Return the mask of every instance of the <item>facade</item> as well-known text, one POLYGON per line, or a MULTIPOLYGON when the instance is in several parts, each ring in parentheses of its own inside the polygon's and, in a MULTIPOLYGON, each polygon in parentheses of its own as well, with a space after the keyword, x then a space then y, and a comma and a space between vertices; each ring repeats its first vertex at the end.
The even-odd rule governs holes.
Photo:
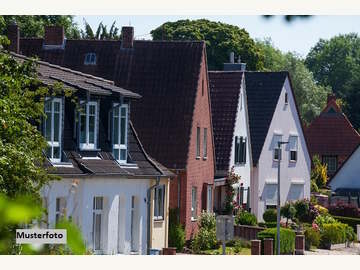
POLYGON ((36 55, 43 60, 55 64, 115 81, 116 85, 140 94, 143 98, 132 103, 130 117, 141 142, 148 153, 162 164, 173 171, 177 177, 171 182, 169 208, 179 208, 180 221, 185 225, 187 240, 197 231, 197 218, 202 210, 212 210, 213 198, 214 168, 214 156, 212 127, 205 43, 201 42, 150 41, 134 40, 134 29, 130 27, 122 27, 122 41, 112 40, 68 40, 64 38, 64 30, 60 27, 46 27, 45 38, 20 38, 15 26, 7 34, 14 45, 12 49, 28 56, 36 55))
MULTIPOLYGON (((116 86, 110 81, 44 62, 38 61, 37 71, 40 81, 51 88, 55 83, 61 83, 65 89, 76 90, 75 101, 61 93, 55 93, 45 100, 45 112, 46 116, 39 127, 48 143, 45 165, 49 172, 60 177, 60 181, 53 181, 42 190, 44 205, 48 211, 46 226, 52 228, 64 216, 74 221, 80 228, 88 249, 97 254, 146 254, 148 248, 160 249, 167 247, 169 191, 171 172, 147 155, 129 118, 132 101, 139 99, 140 95, 116 86)), ((11 54, 19 61, 23 61, 26 57, 16 54, 11 54)))
POLYGON ((311 162, 291 85, 290 78, 287 72, 259 72, 223 71, 223 72, 209 72, 210 80, 215 140, 215 148, 217 167, 216 175, 222 171, 223 177, 233 166, 235 171, 241 178, 245 189, 250 188, 248 194, 242 193, 248 202, 246 206, 257 216, 258 220, 262 220, 262 215, 266 209, 276 207, 277 197, 277 172, 278 156, 277 141, 289 141, 282 151, 281 168, 281 203, 310 197, 310 172, 311 162), (227 123, 228 131, 221 127, 223 121, 227 123), (225 107, 224 103, 230 105, 225 107))
POLYGON ((360 160, 360 143, 343 163, 342 165, 329 181, 328 184, 333 192, 338 196, 344 197, 345 201, 354 201, 360 208, 360 166, 359 168, 360 160))
POLYGON ((326 106, 317 118, 315 118, 310 125, 306 128, 305 132, 309 145, 309 149, 311 156, 318 155, 321 161, 325 164, 327 164, 328 174, 331 177, 354 150, 360 142, 360 134, 355 130, 346 116, 337 104, 335 95, 331 94, 328 97, 326 106))

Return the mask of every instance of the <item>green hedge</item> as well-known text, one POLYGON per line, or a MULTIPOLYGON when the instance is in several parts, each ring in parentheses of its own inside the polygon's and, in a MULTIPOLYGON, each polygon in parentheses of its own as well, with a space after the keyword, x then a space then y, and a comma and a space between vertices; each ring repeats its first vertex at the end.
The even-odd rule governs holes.
POLYGON ((356 228, 359 223, 360 225, 360 218, 345 217, 341 216, 334 216, 335 219, 342 223, 347 224, 354 229, 355 233, 357 229, 358 228, 356 228))
MULTIPOLYGON (((280 228, 280 254, 293 254, 295 249, 295 233, 293 230, 284 228, 280 228)), ((270 228, 265 230, 258 233, 258 239, 262 241, 262 243, 265 238, 272 238, 274 241, 274 252, 276 255, 277 248, 276 237, 277 233, 277 229, 275 228, 270 228)))
POLYGON ((265 222, 276 222, 277 220, 277 210, 275 209, 267 209, 263 214, 263 218, 265 222))
POLYGON ((266 227, 269 228, 276 228, 277 226, 277 222, 276 221, 274 222, 265 222, 266 227))
POLYGON ((241 225, 256 226, 257 224, 257 219, 255 215, 246 211, 240 211, 235 217, 235 224, 237 225, 241 225))

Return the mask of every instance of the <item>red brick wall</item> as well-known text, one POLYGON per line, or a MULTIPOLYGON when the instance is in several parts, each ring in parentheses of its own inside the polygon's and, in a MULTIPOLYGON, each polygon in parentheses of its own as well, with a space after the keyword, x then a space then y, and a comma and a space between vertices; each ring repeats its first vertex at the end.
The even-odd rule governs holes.
POLYGON ((189 239, 197 232, 197 221, 191 221, 191 212, 192 188, 193 186, 197 187, 197 213, 198 217, 204 207, 202 198, 203 194, 204 183, 211 184, 213 185, 214 181, 214 157, 212 128, 211 123, 210 104, 207 71, 205 49, 201 66, 201 70, 199 78, 197 94, 194 111, 188 155, 186 178, 186 185, 185 189, 182 189, 182 196, 186 196, 185 209, 181 208, 181 213, 182 221, 185 225, 186 231, 186 238, 189 239), (200 127, 200 152, 201 158, 196 160, 196 147, 197 127, 200 127), (203 146, 204 128, 207 128, 207 159, 203 159, 203 146), (204 93, 202 96, 202 82, 204 79, 204 93))
POLYGON ((60 26, 46 26, 45 29, 45 40, 44 38, 45 45, 62 45, 64 40, 64 28, 60 26))

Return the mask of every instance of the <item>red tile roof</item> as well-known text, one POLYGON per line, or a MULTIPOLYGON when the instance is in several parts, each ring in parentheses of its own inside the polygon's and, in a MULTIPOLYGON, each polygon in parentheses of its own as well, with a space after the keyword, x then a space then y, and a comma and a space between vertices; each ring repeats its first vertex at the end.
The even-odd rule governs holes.
POLYGON ((336 103, 335 98, 329 98, 327 105, 318 117, 314 119, 310 125, 305 129, 305 133, 308 143, 311 156, 316 155, 332 155, 341 156, 344 158, 348 157, 360 142, 360 135, 353 127, 349 120, 336 103))

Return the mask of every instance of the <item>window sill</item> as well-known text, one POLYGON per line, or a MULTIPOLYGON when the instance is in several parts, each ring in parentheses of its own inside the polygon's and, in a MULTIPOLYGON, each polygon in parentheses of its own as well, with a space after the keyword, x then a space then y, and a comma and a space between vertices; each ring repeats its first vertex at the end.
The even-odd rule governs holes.
POLYGON ((289 160, 290 163, 296 163, 298 161, 296 160, 289 160))
POLYGON ((157 217, 159 218, 155 217, 153 219, 154 222, 158 222, 159 223, 164 221, 164 218, 162 217, 157 217))
POLYGON ((242 167, 246 165, 246 162, 242 162, 244 163, 235 163, 234 166, 237 167, 242 167))
POLYGON ((191 217, 191 222, 196 222, 197 220, 197 218, 195 218, 191 217))
POLYGON ((196 160, 200 160, 201 158, 202 157, 198 156, 197 155, 196 160))
POLYGON ((206 161, 207 159, 207 157, 203 157, 203 160, 206 161))

